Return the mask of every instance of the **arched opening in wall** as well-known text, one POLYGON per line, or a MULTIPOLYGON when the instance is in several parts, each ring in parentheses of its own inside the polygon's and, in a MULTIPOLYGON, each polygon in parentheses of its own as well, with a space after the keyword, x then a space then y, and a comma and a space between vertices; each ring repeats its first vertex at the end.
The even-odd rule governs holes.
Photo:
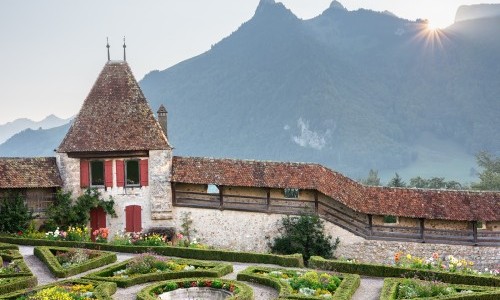
POLYGON ((91 230, 90 232, 92 241, 95 241, 95 237, 92 233, 100 228, 106 228, 106 213, 102 207, 97 207, 90 210, 90 224, 91 230))
POLYGON ((125 225, 126 223, 125 231, 128 232, 141 232, 142 230, 142 210, 141 206, 137 205, 130 205, 125 207, 125 225))

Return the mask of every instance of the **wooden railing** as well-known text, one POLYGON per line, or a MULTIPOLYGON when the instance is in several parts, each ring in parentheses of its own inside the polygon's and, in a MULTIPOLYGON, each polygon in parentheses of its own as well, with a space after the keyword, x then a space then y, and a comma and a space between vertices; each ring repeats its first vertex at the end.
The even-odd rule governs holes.
POLYGON ((317 191, 313 200, 278 198, 271 198, 269 190, 265 197, 224 194, 222 187, 219 194, 214 194, 195 192, 188 192, 176 190, 174 184, 173 191, 173 206, 201 208, 255 212, 297 215, 308 214, 317 214, 323 219, 366 239, 397 241, 420 242, 488 246, 500 246, 500 231, 478 230, 476 222, 471 222, 471 230, 454 230, 426 228, 424 219, 420 219, 419 226, 377 225, 373 224, 371 215, 356 212, 339 202, 332 199, 319 199, 317 191))

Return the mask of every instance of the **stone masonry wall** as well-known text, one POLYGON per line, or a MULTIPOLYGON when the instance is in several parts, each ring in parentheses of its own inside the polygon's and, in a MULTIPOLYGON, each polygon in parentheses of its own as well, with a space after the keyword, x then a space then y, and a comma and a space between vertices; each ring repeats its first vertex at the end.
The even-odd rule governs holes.
MULTIPOLYGON (((193 221, 193 228, 197 231, 193 236, 199 241, 218 248, 245 251, 270 252, 268 244, 278 235, 279 223, 284 215, 260 213, 242 212, 225 210, 176 207, 173 214, 175 227, 179 230, 182 223, 181 219, 184 213, 190 213, 193 221)), ((414 255, 429 257, 436 251, 441 255, 452 255, 465 258, 474 261, 479 268, 500 268, 500 249, 496 247, 480 247, 436 244, 380 241, 366 240, 325 220, 325 232, 334 238, 339 237, 340 243, 335 255, 338 257, 355 258, 361 261, 381 263, 391 263, 395 253, 400 251, 414 255)))

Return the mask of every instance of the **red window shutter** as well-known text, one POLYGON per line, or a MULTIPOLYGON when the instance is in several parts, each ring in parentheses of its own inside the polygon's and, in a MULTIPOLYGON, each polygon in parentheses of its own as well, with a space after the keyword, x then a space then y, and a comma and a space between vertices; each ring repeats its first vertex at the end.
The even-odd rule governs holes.
POLYGON ((85 160, 80 160, 80 182, 81 188, 85 188, 89 187, 90 183, 89 182, 89 161, 85 160))
POLYGON ((148 186, 148 160, 146 159, 142 160, 140 160, 140 185, 143 186, 148 186))
POLYGON ((124 187, 125 180, 124 167, 124 161, 122 160, 117 160, 116 163, 116 174, 117 186, 120 187, 124 187))
POLYGON ((104 162, 105 183, 105 187, 112 187, 113 185, 112 166, 112 161, 110 160, 108 160, 104 162))
POLYGON ((125 208, 126 216, 126 226, 125 231, 128 232, 138 232, 142 231, 141 207, 142 206, 136 205, 130 205, 125 208))
POLYGON ((133 221, 134 229, 135 232, 139 232, 142 231, 142 227, 141 212, 141 206, 135 204, 133 212, 134 217, 133 221))

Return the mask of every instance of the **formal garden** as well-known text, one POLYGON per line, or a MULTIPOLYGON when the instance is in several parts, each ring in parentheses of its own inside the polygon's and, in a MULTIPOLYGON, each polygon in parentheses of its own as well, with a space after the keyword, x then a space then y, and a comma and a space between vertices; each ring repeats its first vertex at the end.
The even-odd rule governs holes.
POLYGON ((184 216, 182 225, 177 231, 165 230, 142 232, 118 232, 111 234, 108 228, 100 228, 92 231, 87 227, 90 207, 101 206, 110 214, 114 213, 112 199, 103 201, 97 192, 89 190, 73 204, 65 194, 59 195, 58 205, 48 209, 46 223, 37 229, 33 221, 33 216, 19 200, 4 201, 0 211, 0 263, 0 299, 167 299, 189 299, 189 297, 211 299, 365 299, 361 291, 367 279, 379 282, 376 299, 500 299, 500 270, 478 270, 474 262, 461 258, 455 253, 435 253, 430 257, 421 257, 414 253, 396 252, 392 258, 392 264, 375 264, 351 258, 335 257, 335 250, 340 241, 324 234, 323 221, 316 216, 286 216, 281 220, 280 235, 273 240, 268 253, 241 252, 213 248, 194 238, 189 213, 184 216))

